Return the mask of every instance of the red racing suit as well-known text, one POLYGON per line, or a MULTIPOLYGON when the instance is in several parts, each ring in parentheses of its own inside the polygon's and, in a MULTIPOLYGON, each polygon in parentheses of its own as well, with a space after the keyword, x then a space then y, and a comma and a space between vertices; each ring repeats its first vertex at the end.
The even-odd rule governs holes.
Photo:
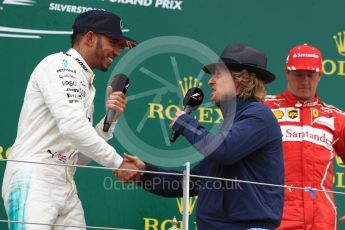
MULTIPOLYGON (((283 138, 283 150, 285 170, 285 185, 289 185, 301 187, 309 187, 317 189, 333 190, 333 160, 337 153, 344 161, 345 157, 345 113, 334 107, 326 104, 319 100, 317 96, 312 100, 308 101, 302 101, 295 97, 286 89, 284 93, 274 96, 268 96, 265 103, 271 108, 277 119, 281 127, 283 138)), ((336 229, 337 222, 336 207, 332 193, 316 192, 314 199, 312 193, 304 190, 290 189, 285 189, 285 196, 283 216, 281 224, 278 229, 288 229, 295 230, 302 229, 323 230, 336 229)))

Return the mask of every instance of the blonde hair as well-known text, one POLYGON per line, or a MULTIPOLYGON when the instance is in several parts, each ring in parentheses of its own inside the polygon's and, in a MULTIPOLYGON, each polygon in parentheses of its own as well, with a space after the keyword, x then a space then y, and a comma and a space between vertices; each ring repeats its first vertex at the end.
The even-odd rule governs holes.
POLYGON ((266 93, 266 86, 264 82, 261 79, 257 78, 255 73, 250 73, 246 70, 245 69, 238 71, 240 70, 234 70, 230 69, 231 74, 234 80, 236 88, 240 90, 239 97, 245 99, 252 98, 257 100, 258 101, 263 103, 265 99, 266 93))

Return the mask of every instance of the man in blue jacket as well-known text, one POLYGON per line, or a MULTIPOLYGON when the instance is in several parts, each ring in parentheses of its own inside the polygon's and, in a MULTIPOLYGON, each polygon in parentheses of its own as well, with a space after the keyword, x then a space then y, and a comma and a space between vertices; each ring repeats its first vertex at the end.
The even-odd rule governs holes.
MULTIPOLYGON (((172 129, 177 133, 184 136, 200 153, 204 155, 204 159, 192 170, 191 174, 197 175, 282 185, 284 181, 284 168, 282 154, 282 138, 281 131, 276 119, 270 109, 263 104, 266 92, 265 84, 273 81, 275 77, 272 73, 266 70, 267 59, 265 55, 252 47, 240 44, 234 44, 226 47, 221 56, 219 62, 204 66, 203 70, 212 75, 208 83, 212 89, 211 101, 221 109, 224 119, 222 126, 219 133, 213 134, 204 129, 199 122, 183 112, 178 112, 171 124, 172 129)), ((236 186, 228 186, 233 182, 219 180, 191 177, 191 196, 198 196, 197 211, 197 226, 198 230, 209 229, 274 229, 279 226, 282 215, 283 205, 283 188, 279 187, 241 182, 236 186)), ((145 173, 141 178, 143 188, 148 191, 166 197, 177 197, 182 196, 182 178, 178 176, 164 175, 145 173), (179 181, 180 185, 178 189, 172 189, 164 183, 158 184, 145 188, 146 181, 160 181, 156 178, 166 181, 173 182, 179 181)), ((151 171, 165 171, 155 166, 142 162, 139 158, 132 156, 126 156, 125 160, 135 162, 140 169, 151 171)))

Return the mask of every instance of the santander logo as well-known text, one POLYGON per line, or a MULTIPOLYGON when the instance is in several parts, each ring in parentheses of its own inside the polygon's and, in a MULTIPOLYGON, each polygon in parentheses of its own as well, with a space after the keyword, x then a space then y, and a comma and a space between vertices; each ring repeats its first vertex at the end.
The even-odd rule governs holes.
POLYGON ((305 57, 309 58, 313 58, 318 59, 319 57, 320 56, 314 53, 310 54, 312 53, 303 53, 297 52, 299 53, 294 53, 293 56, 293 58, 305 58, 305 57))
POLYGON ((333 134, 321 129, 310 127, 312 126, 302 126, 304 127, 296 126, 281 126, 281 128, 283 136, 283 141, 308 141, 322 146, 330 150, 332 149, 333 138, 333 134))

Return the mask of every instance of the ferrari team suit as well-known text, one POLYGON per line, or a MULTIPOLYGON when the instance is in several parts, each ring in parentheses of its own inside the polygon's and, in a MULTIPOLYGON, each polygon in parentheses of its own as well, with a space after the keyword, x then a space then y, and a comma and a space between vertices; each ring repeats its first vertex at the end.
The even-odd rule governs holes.
MULTIPOLYGON (((343 159, 345 159, 345 113, 332 106, 326 104, 319 100, 317 96, 313 99, 308 101, 302 101, 295 97, 286 89, 282 94, 268 97, 266 103, 272 110, 280 124, 283 136, 283 145, 285 176, 285 184, 290 186, 307 187, 318 189, 333 190, 333 160, 337 153, 343 159)), ((309 192, 304 190, 292 189, 285 189, 285 201, 282 221, 279 229, 292 229, 296 230, 301 229, 325 230, 336 229, 337 218, 336 211, 336 207, 332 193, 320 192, 309 192)))

